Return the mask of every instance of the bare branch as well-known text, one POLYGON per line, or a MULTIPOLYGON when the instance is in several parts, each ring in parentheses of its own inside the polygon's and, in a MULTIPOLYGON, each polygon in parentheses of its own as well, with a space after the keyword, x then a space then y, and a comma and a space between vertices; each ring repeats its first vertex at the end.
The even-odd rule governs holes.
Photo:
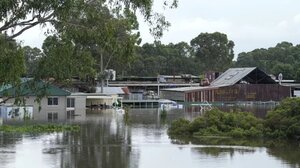
POLYGON ((0 105, 5 103, 7 101, 13 98, 14 97, 8 97, 5 99, 0 101, 0 105))
MULTIPOLYGON (((50 19, 54 16, 54 13, 51 13, 50 15, 44 18, 40 19, 39 19, 35 22, 30 23, 30 21, 28 21, 20 22, 24 25, 19 25, 20 23, 18 25, 18 26, 22 26, 27 25, 27 26, 23 28, 18 32, 10 36, 9 38, 13 39, 14 38, 20 35, 25 31, 39 24, 48 22, 52 21, 54 21, 50 19)), ((37 15, 36 15, 37 17, 39 16, 37 15)))

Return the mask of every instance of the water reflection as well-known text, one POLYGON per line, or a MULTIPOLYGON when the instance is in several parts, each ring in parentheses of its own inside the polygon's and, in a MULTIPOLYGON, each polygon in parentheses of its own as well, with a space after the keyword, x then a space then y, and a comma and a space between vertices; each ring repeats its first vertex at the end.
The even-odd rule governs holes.
POLYGON ((212 147, 194 148, 192 151, 203 156, 219 158, 226 157, 229 155, 231 157, 233 157, 234 153, 238 153, 243 155, 247 153, 253 153, 257 150, 250 148, 236 148, 228 147, 226 148, 218 146, 216 147, 212 147))
MULTIPOLYGON (((263 118, 266 116, 267 112, 275 108, 275 104, 271 104, 273 103, 269 104, 220 104, 212 105, 212 107, 217 108, 223 111, 227 112, 236 111, 249 112, 253 113, 256 117, 263 118)), ((184 109, 178 109, 178 111, 183 111, 189 113, 195 113, 204 114, 206 110, 202 108, 199 106, 186 105, 185 107, 184 105, 184 109)))
POLYGON ((109 111, 104 111, 99 114, 89 114, 86 119, 86 123, 82 124, 80 133, 64 133, 63 140, 60 145, 70 146, 70 148, 62 154, 61 162, 63 163, 63 167, 97 167, 101 168, 112 167, 129 167, 130 154, 131 148, 130 143, 131 145, 130 133, 129 129, 124 124, 122 121, 122 116, 117 116, 120 115, 109 111))
POLYGON ((111 111, 93 111, 87 113, 85 120, 76 123, 81 125, 81 132, 73 133, 68 132, 47 134, 31 135, 0 134, 0 168, 21 167, 53 167, 116 168, 140 168, 167 167, 178 168, 187 167, 191 168, 206 167, 299 167, 300 163, 300 151, 298 142, 258 141, 219 139, 186 139, 181 141, 170 140, 166 132, 169 124, 173 120, 179 118, 191 119, 202 114, 195 112, 188 113, 177 110, 168 111, 164 119, 161 116, 161 112, 157 109, 132 109, 129 114, 130 123, 126 124, 121 114, 111 111))

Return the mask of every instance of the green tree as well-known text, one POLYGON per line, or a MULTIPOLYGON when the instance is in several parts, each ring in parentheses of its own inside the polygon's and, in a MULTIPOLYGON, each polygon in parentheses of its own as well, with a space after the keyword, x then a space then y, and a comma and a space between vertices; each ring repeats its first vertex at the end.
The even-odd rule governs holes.
POLYGON ((9 39, 6 35, 0 34, 0 83, 0 87, 4 85, 9 84, 18 85, 20 81, 20 77, 25 73, 25 69, 24 52, 22 48, 15 40, 9 39))
POLYGON ((23 47, 25 59, 26 73, 27 77, 28 75, 29 77, 34 75, 34 73, 37 69, 38 62, 43 56, 44 55, 40 49, 35 47, 36 48, 31 48, 30 46, 27 46, 23 47))
MULTIPOLYGON (((153 0, 112 0, 108 1, 102 0, 93 0, 89 1, 81 0, 63 0, 65 1, 57 0, 46 1, 42 0, 7 0, 3 1, 0 1, 0 23, 2 23, 0 27, 0 33, 6 34, 5 32, 9 33, 9 38, 13 39, 14 38, 20 35, 27 30, 37 25, 44 25, 47 23, 53 24, 62 23, 66 23, 64 18, 68 18, 71 14, 74 14, 74 9, 79 10, 78 13, 80 13, 80 10, 85 10, 86 5, 89 3, 106 3, 110 7, 110 11, 117 15, 123 15, 129 12, 135 14, 135 11, 139 10, 151 27, 151 31, 154 36, 158 37, 162 37, 162 31, 170 24, 166 21, 164 16, 158 13, 154 12, 152 8, 153 4, 153 0)), ((165 0, 163 3, 164 7, 168 7, 173 8, 177 7, 177 0, 165 0)))
POLYGON ((227 39, 227 35, 222 33, 216 32, 214 33, 202 33, 195 38, 191 40, 191 46, 193 47, 195 54, 196 57, 203 66, 205 71, 223 71, 230 67, 232 63, 232 60, 234 56, 233 48, 234 46, 234 42, 230 40, 227 39))
POLYGON ((135 49, 134 61, 130 65, 126 70, 127 75, 148 76, 155 76, 158 74, 174 75, 185 74, 199 74, 202 70, 201 66, 196 63, 193 51, 189 44, 182 42, 175 44, 171 43, 166 45, 157 41, 152 44, 147 43, 140 47, 138 45, 135 49))
POLYGON ((298 45, 294 46, 292 43, 286 42, 280 42, 282 43, 278 43, 275 47, 271 47, 267 49, 256 49, 250 52, 244 52, 239 54, 234 66, 237 67, 258 67, 263 70, 267 73, 272 74, 276 76, 280 73, 282 73, 285 79, 293 79, 300 80, 300 75, 299 77, 300 71, 299 72, 300 60, 300 46, 298 45))
POLYGON ((279 106, 278 106, 273 110, 267 114, 265 122, 266 132, 268 136, 279 138, 293 138, 297 136, 300 136, 300 98, 287 98, 281 102, 279 106))
POLYGON ((74 43, 67 39, 62 39, 56 36, 50 36, 45 39, 43 46, 44 56, 38 61, 38 67, 34 73, 36 78, 41 79, 46 79, 46 80, 50 78, 54 79, 58 82, 63 82, 70 81, 72 77, 76 76, 84 79, 87 75, 92 76, 95 74, 93 67, 94 65, 94 60, 89 51, 83 50, 76 50, 74 43))
MULTIPOLYGON (((57 40, 52 43, 59 43, 66 46, 53 45, 58 49, 51 48, 47 54, 40 65, 48 64, 48 66, 40 66, 41 70, 35 77, 54 77, 59 80, 70 77, 76 71, 69 69, 62 74, 56 73, 50 69, 44 69, 54 67, 48 63, 52 57, 57 59, 50 62, 62 65, 57 67, 62 68, 63 65, 68 65, 68 59, 73 59, 74 55, 81 59, 75 59, 79 63, 84 63, 86 59, 90 60, 89 54, 93 55, 95 60, 99 60, 99 56, 110 55, 103 59, 111 60, 114 55, 118 61, 126 62, 132 50, 132 46, 137 40, 138 35, 133 34, 131 30, 137 27, 136 16, 136 12, 139 11, 150 26, 150 30, 154 37, 158 38, 162 36, 162 31, 166 29, 170 24, 166 21, 164 16, 153 11, 153 0, 109 0, 111 1, 95 0, 88 1, 82 0, 55 0, 51 1, 35 0, 7 0, 5 1, 0 1, 0 29, 2 45, 3 50, 9 51, 11 55, 6 55, 0 58, 4 60, 0 62, 2 80, 0 84, 9 83, 14 84, 24 72, 24 55, 21 54, 22 50, 18 48, 18 43, 14 47, 5 44, 11 44, 11 40, 20 35, 27 30, 37 25, 45 26, 48 23, 54 26, 56 31, 52 32, 57 36, 57 40), (18 68, 7 68, 8 64, 4 65, 6 62, 19 64, 18 68), (61 57, 53 56, 54 53, 58 54, 61 57), (64 51, 66 55, 57 52, 64 51), (12 48, 17 48, 13 52, 12 48), (96 54, 98 54, 98 58, 96 59, 96 54), (86 47, 89 46, 89 51, 86 47), (70 54, 75 52, 77 54, 70 54)), ((177 0, 165 0, 162 6, 172 8, 177 6, 177 0)), ((89 60, 86 64, 90 64, 89 60)))

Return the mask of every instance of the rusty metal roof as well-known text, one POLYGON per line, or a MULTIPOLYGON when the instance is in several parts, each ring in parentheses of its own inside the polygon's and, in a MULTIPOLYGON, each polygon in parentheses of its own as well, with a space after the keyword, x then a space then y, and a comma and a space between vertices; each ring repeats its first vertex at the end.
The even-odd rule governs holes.
POLYGON ((268 75, 257 67, 250 67, 246 68, 231 68, 226 71, 223 73, 216 79, 211 83, 211 86, 217 86, 221 87, 225 86, 229 86, 242 82, 254 84, 268 84, 275 83, 275 81, 268 75))
POLYGON ((193 87, 185 87, 177 88, 161 89, 166 91, 183 92, 188 92, 200 90, 213 89, 217 89, 221 87, 231 86, 232 85, 240 83, 249 84, 275 84, 276 82, 268 75, 257 67, 249 67, 245 68, 231 68, 226 71, 223 73, 208 86, 202 87, 203 86, 193 87))

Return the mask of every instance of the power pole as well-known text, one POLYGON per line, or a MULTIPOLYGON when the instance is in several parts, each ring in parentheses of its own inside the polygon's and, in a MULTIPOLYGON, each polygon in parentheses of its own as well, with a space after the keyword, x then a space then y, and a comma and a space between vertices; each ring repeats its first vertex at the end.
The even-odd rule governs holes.
POLYGON ((100 64, 101 76, 100 74, 101 78, 101 93, 105 92, 104 91, 104 87, 103 89, 104 83, 104 78, 103 63, 103 55, 101 51, 100 53, 100 57, 101 61, 100 59, 100 64))

